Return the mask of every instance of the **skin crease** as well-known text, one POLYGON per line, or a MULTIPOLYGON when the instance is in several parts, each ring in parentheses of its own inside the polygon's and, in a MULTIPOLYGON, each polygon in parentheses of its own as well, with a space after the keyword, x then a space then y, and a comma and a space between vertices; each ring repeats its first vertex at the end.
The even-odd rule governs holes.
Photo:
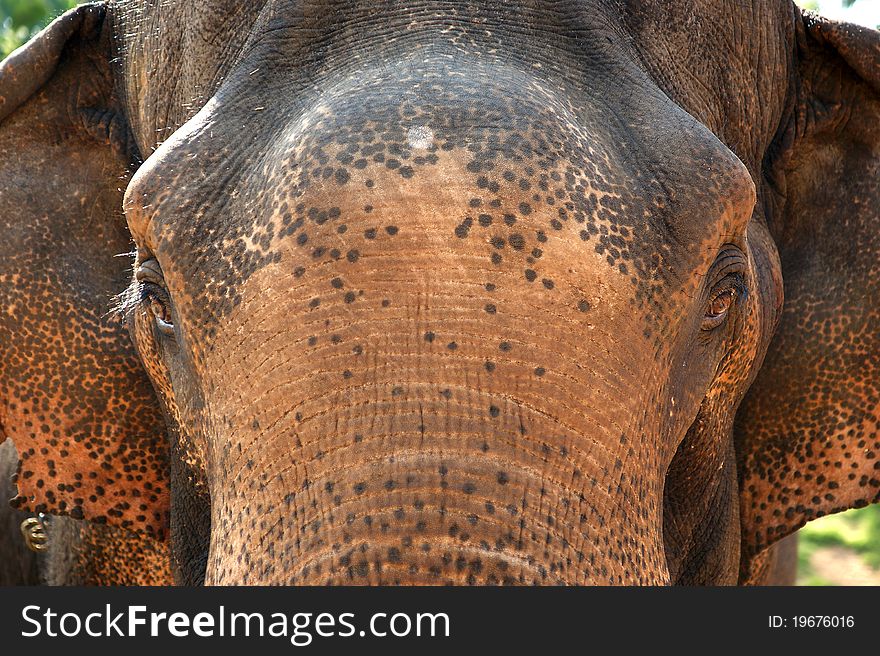
MULTIPOLYGON (((271 0, 264 3, 113 3, 109 8, 120 106, 139 152, 149 155, 128 184, 123 208, 137 247, 136 281, 123 298, 135 343, 170 425, 172 559, 178 581, 211 583, 722 584, 766 581, 770 546, 814 516, 877 500, 876 260, 877 35, 817 22, 782 0, 753 3, 632 2, 518 3, 496 8, 466 3, 336 3, 271 0), (846 254, 835 250, 842 224, 856 238, 846 254)), ((160 531, 163 523, 145 516, 145 530, 160 531)))

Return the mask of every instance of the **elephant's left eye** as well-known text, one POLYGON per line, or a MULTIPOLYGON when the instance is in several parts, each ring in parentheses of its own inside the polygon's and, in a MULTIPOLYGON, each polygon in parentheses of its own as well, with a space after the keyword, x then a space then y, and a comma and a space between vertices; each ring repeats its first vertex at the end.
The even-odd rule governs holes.
POLYGON ((149 312, 153 315, 157 329, 162 335, 174 335, 174 326, 170 306, 171 308, 170 298, 164 286, 164 279, 160 268, 155 258, 144 262, 138 267, 136 275, 141 303, 145 305, 149 312))

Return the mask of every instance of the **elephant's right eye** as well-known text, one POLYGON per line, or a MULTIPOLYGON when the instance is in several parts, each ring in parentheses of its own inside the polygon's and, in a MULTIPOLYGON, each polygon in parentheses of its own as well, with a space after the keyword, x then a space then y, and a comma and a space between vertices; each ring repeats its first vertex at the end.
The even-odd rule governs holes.
POLYGON ((161 334, 170 336, 174 335, 174 325, 172 317, 170 298, 164 284, 164 277, 158 263, 154 258, 144 262, 139 266, 135 275, 138 285, 140 301, 153 316, 157 329, 161 334))

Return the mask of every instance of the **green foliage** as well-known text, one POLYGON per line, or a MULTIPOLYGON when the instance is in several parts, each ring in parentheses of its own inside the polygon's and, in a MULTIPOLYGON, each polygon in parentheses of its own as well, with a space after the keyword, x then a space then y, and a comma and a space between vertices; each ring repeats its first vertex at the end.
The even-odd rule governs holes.
POLYGON ((838 547, 849 551, 861 558, 863 563, 874 570, 880 570, 880 504, 829 516, 809 523, 799 533, 798 570, 802 583, 808 585, 824 585, 835 584, 816 575, 811 563, 812 556, 820 549, 827 547, 838 547))
POLYGON ((77 0, 0 0, 0 59, 4 58, 13 50, 20 46, 34 35, 55 17, 78 4, 77 0))

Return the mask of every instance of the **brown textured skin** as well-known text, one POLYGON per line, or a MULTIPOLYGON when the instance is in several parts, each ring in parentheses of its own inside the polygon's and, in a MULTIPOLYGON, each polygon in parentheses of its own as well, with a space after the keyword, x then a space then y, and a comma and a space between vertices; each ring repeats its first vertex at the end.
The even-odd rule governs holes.
POLYGON ((130 268, 117 254, 130 250, 129 235, 118 207, 132 157, 128 128, 112 109, 116 93, 105 52, 110 42, 102 8, 84 7, 61 18, 38 37, 36 47, 23 49, 0 65, 0 284, 0 440, 12 438, 21 456, 15 505, 28 511, 70 515, 67 534, 50 538, 49 562, 69 560, 72 566, 46 565, 46 580, 55 583, 157 583, 170 581, 167 547, 146 535, 161 539, 167 527, 167 460, 163 417, 123 325, 110 311, 112 297, 124 284, 130 268), (143 540, 122 527, 144 530, 143 540), (97 524, 73 521, 86 517, 97 524))
POLYGON ((774 343, 739 415, 744 543, 744 559, 817 517, 880 500, 880 275, 880 75, 880 45, 875 31, 809 19, 797 31, 800 76, 794 90, 800 101, 778 134, 779 151, 768 174, 777 195, 770 200, 778 204, 771 228, 779 244, 787 300, 774 343))
POLYGON ((796 585, 798 560, 798 537, 796 533, 787 536, 756 555, 751 565, 749 578, 741 581, 740 585, 753 586, 791 586, 796 585))
POLYGON ((113 2, 108 13, 118 47, 122 105, 140 152, 150 155, 129 183, 123 207, 137 247, 136 270, 151 281, 133 284, 126 297, 135 342, 172 427, 171 532, 176 577, 211 583, 728 584, 762 578, 770 547, 810 516, 876 500, 877 64, 877 33, 815 22, 784 0, 739 3, 642 0, 486 4, 461 2, 365 3, 280 0, 155 3, 113 2), (731 302, 726 318, 706 319, 721 294, 731 302))
POLYGON ((67 517, 49 516, 46 521, 49 550, 41 559, 42 579, 50 585, 105 586, 151 586, 170 585, 174 582, 168 544, 110 525, 99 525, 67 517))
POLYGON ((11 479, 20 462, 11 439, 0 445, 0 479, 3 483, 0 496, 0 585, 167 585, 173 581, 167 544, 120 528, 65 517, 44 516, 42 521, 48 538, 45 551, 38 554, 28 549, 20 531, 21 522, 34 515, 12 509, 8 503, 17 494, 11 479))

